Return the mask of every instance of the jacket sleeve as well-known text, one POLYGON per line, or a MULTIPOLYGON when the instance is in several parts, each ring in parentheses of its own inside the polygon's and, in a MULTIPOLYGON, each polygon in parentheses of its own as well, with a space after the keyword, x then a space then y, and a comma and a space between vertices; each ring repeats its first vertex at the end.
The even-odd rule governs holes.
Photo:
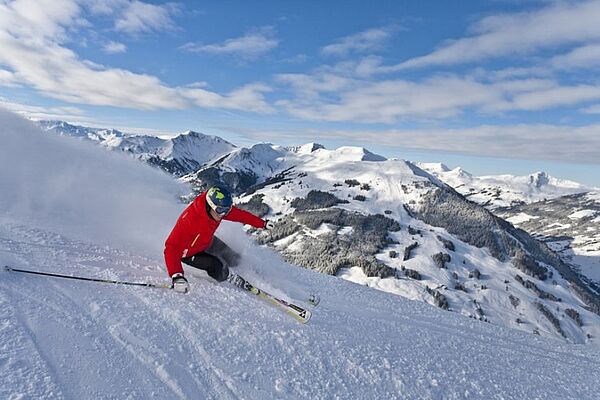
POLYGON ((166 241, 165 244, 164 254, 167 270, 170 277, 177 273, 184 273, 181 261, 184 249, 183 232, 181 221, 178 221, 166 241))
POLYGON ((231 210, 224 218, 226 220, 238 222, 251 225, 256 228, 265 228, 265 222, 264 220, 249 212, 238 208, 233 206, 231 210))

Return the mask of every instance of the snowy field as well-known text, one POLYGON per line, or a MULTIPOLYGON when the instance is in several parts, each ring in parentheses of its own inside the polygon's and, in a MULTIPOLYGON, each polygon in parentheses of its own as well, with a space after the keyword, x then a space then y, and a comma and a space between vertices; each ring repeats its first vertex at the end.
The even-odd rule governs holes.
MULTIPOLYGON (((236 272, 272 293, 300 303, 311 292, 320 293, 321 301, 308 325, 302 325, 259 299, 224 283, 219 285, 191 276, 192 293, 180 296, 168 290, 131 287, 40 277, 0 271, 0 399, 474 399, 597 399, 599 391, 600 347, 574 345, 484 323, 397 296, 286 264, 271 250, 254 245, 238 225, 229 223, 220 229, 220 236, 242 254, 244 264, 236 272)), ((88 150, 65 138, 49 139, 24 122, 0 112, 0 127, 4 145, 0 149, 0 265, 100 278, 165 282, 166 275, 160 255, 165 236, 181 208, 172 195, 177 188, 165 176, 119 154, 88 150)))

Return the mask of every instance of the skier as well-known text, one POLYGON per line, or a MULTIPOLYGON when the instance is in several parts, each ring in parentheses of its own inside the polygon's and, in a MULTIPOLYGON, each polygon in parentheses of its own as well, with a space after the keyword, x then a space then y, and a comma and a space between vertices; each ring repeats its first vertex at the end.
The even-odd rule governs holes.
POLYGON ((236 275, 229 272, 229 268, 238 264, 240 256, 214 234, 223 219, 248 224, 257 228, 273 229, 273 223, 258 217, 233 205, 232 197, 226 189, 218 186, 213 186, 207 191, 202 193, 183 211, 166 241, 164 253, 167 270, 172 280, 172 286, 175 291, 186 294, 190 289, 181 263, 206 271, 209 276, 220 282, 228 280, 235 284, 239 285, 244 282, 236 275))

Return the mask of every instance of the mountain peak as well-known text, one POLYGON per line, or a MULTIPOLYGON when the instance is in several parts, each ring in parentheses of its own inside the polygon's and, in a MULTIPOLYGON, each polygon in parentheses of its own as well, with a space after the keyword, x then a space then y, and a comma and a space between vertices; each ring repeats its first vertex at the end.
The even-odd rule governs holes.
POLYGON ((295 147, 291 147, 290 150, 299 154, 309 154, 320 149, 325 149, 325 146, 322 145, 318 143, 312 142, 299 146, 295 147))
POLYGON ((471 174, 460 167, 457 167, 450 171, 451 172, 458 177, 468 178, 472 178, 473 177, 472 174, 471 174))
POLYGON ((385 161, 388 160, 384 157, 371 152, 363 147, 343 146, 334 150, 334 153, 349 161, 370 161, 374 162, 385 161))
POLYGON ((441 163, 433 163, 417 162, 416 165, 420 168, 434 174, 439 173, 449 172, 451 170, 445 164, 441 163))

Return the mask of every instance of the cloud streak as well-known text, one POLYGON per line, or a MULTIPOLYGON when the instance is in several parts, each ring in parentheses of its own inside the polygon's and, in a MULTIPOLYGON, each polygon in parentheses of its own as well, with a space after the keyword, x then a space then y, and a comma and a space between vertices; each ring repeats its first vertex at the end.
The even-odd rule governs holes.
POLYGON ((102 49, 105 53, 110 54, 114 54, 125 53, 127 50, 127 46, 122 43, 114 42, 112 41, 104 44, 102 49))
POLYGON ((113 29, 123 34, 134 36, 159 32, 167 30, 177 30, 173 17, 181 13, 181 7, 178 3, 153 4, 137 0, 77 0, 77 2, 94 16, 107 16, 113 18, 113 29))
POLYGON ((335 56, 342 57, 354 52, 355 53, 372 52, 381 48, 391 35, 390 29, 382 28, 374 28, 339 39, 333 43, 326 46, 321 49, 321 54, 328 56, 335 56))
POLYGON ((462 76, 441 74, 417 81, 394 79, 376 81, 349 74, 345 71, 323 68, 311 74, 282 74, 277 77, 278 83, 288 86, 292 94, 290 98, 278 101, 278 105, 293 116, 308 120, 320 121, 394 124, 402 120, 439 120, 455 117, 469 111, 490 115, 516 111, 539 111, 565 106, 576 106, 582 103, 600 100, 600 87, 586 84, 569 86, 563 85, 551 78, 487 79, 487 76, 462 76))
POLYGON ((4 98, 0 97, 0 108, 11 111, 27 118, 30 118, 36 120, 44 119, 57 120, 67 120, 85 122, 89 120, 85 115, 84 111, 76 107, 65 106, 53 107, 44 107, 12 102, 4 98))
POLYGON ((179 48, 190 53, 200 53, 220 55, 231 55, 238 56, 245 59, 254 59, 270 51, 278 46, 279 41, 275 36, 274 28, 269 27, 264 27, 256 31, 248 33, 241 37, 226 40, 221 43, 211 44, 187 43, 179 48))
POLYGON ((492 16, 484 18, 475 24, 472 28, 473 35, 465 38, 455 40, 424 56, 413 58, 398 65, 399 69, 418 68, 434 65, 447 65, 467 63, 494 57, 521 55, 542 49, 553 48, 563 45, 581 43, 600 39, 600 1, 587 1, 585 2, 559 2, 537 11, 492 16))

